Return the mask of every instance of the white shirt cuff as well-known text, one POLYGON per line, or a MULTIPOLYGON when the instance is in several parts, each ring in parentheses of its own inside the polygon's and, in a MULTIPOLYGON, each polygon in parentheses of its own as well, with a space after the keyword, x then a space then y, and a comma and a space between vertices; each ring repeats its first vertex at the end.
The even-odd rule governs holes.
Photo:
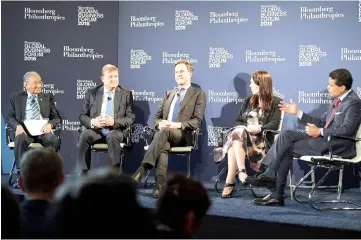
POLYGON ((297 116, 300 120, 301 119, 303 115, 303 111, 302 112, 300 109, 299 114, 297 114, 297 116))

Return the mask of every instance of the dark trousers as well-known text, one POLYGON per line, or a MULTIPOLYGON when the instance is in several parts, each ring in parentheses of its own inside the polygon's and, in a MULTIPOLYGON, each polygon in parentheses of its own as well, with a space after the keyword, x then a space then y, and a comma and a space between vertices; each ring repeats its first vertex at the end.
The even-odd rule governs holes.
POLYGON ((186 146, 186 134, 191 134, 180 129, 176 129, 164 128, 161 130, 156 132, 152 141, 143 159, 142 164, 149 164, 156 167, 156 176, 160 175, 165 178, 166 176, 168 165, 168 151, 171 147, 186 146))
POLYGON ((328 152, 328 144, 322 137, 316 138, 310 138, 307 134, 300 132, 288 130, 286 131, 281 131, 277 139, 268 152, 262 163, 266 165, 277 173, 276 184, 276 191, 272 193, 272 197, 281 197, 283 196, 287 180, 288 173, 293 163, 293 157, 300 157, 304 155, 316 155, 314 156, 322 155, 328 152))
POLYGON ((99 129, 87 129, 83 131, 80 136, 77 149, 78 151, 78 167, 82 170, 89 170, 91 166, 91 155, 90 148, 92 144, 98 143, 102 143, 106 142, 108 146, 108 156, 110 157, 113 166, 120 166, 121 155, 123 150, 120 146, 120 143, 123 143, 124 139, 124 135, 122 131, 118 130, 112 130, 104 137, 99 129))
POLYGON ((47 133, 49 134, 45 134, 38 136, 29 136, 25 134, 20 134, 15 137, 14 144, 14 151, 16 168, 19 170, 20 168, 20 160, 23 154, 29 149, 29 145, 32 143, 39 143, 43 146, 46 147, 53 148, 56 150, 58 150, 60 143, 60 141, 56 135, 52 133, 47 133))

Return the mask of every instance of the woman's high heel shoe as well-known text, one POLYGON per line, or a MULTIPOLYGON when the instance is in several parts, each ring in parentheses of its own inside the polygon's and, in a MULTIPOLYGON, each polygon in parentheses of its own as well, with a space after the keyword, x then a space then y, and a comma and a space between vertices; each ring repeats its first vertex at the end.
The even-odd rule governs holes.
POLYGON ((239 173, 242 173, 240 172, 247 174, 246 171, 246 169, 239 169, 237 172, 238 177, 240 184, 244 185, 242 186, 247 186, 249 183, 246 181, 247 177, 242 181, 239 177, 239 173))
POLYGON ((225 195, 222 194, 221 197, 224 198, 231 198, 235 189, 235 185, 234 183, 230 184, 231 183, 226 183, 225 187, 223 188, 232 187, 232 189, 230 193, 225 195))

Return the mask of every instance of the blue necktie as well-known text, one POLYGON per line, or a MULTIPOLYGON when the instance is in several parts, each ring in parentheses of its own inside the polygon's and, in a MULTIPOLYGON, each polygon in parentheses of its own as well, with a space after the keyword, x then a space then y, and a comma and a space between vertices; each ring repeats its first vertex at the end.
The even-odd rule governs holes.
MULTIPOLYGON (((108 91, 107 94, 108 94, 106 106, 105 113, 106 115, 111 116, 112 114, 112 106, 113 102, 112 95, 112 91, 108 91)), ((108 128, 102 128, 101 132, 105 137, 110 131, 110 129, 108 128)))
POLYGON ((181 93, 186 89, 182 88, 181 89, 177 89, 177 92, 175 96, 173 97, 176 98, 177 98, 173 109, 173 113, 171 121, 173 122, 177 122, 178 114, 180 110, 181 102, 181 96, 182 98, 181 93))
POLYGON ((32 95, 30 98, 30 106, 32 114, 32 118, 30 119, 37 120, 41 119, 41 115, 40 111, 39 106, 36 100, 36 95, 32 95))

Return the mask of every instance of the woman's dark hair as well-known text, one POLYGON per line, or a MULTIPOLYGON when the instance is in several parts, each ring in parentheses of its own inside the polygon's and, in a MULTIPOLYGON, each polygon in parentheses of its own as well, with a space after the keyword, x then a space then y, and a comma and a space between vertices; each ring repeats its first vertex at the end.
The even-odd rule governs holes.
POLYGON ((250 104, 252 108, 259 107, 261 101, 263 103, 262 104, 261 108, 266 115, 270 114, 272 112, 273 98, 273 90, 272 79, 271 75, 267 72, 262 70, 260 70, 253 73, 252 78, 255 84, 259 86, 259 93, 257 94, 253 94, 250 100, 250 104))

